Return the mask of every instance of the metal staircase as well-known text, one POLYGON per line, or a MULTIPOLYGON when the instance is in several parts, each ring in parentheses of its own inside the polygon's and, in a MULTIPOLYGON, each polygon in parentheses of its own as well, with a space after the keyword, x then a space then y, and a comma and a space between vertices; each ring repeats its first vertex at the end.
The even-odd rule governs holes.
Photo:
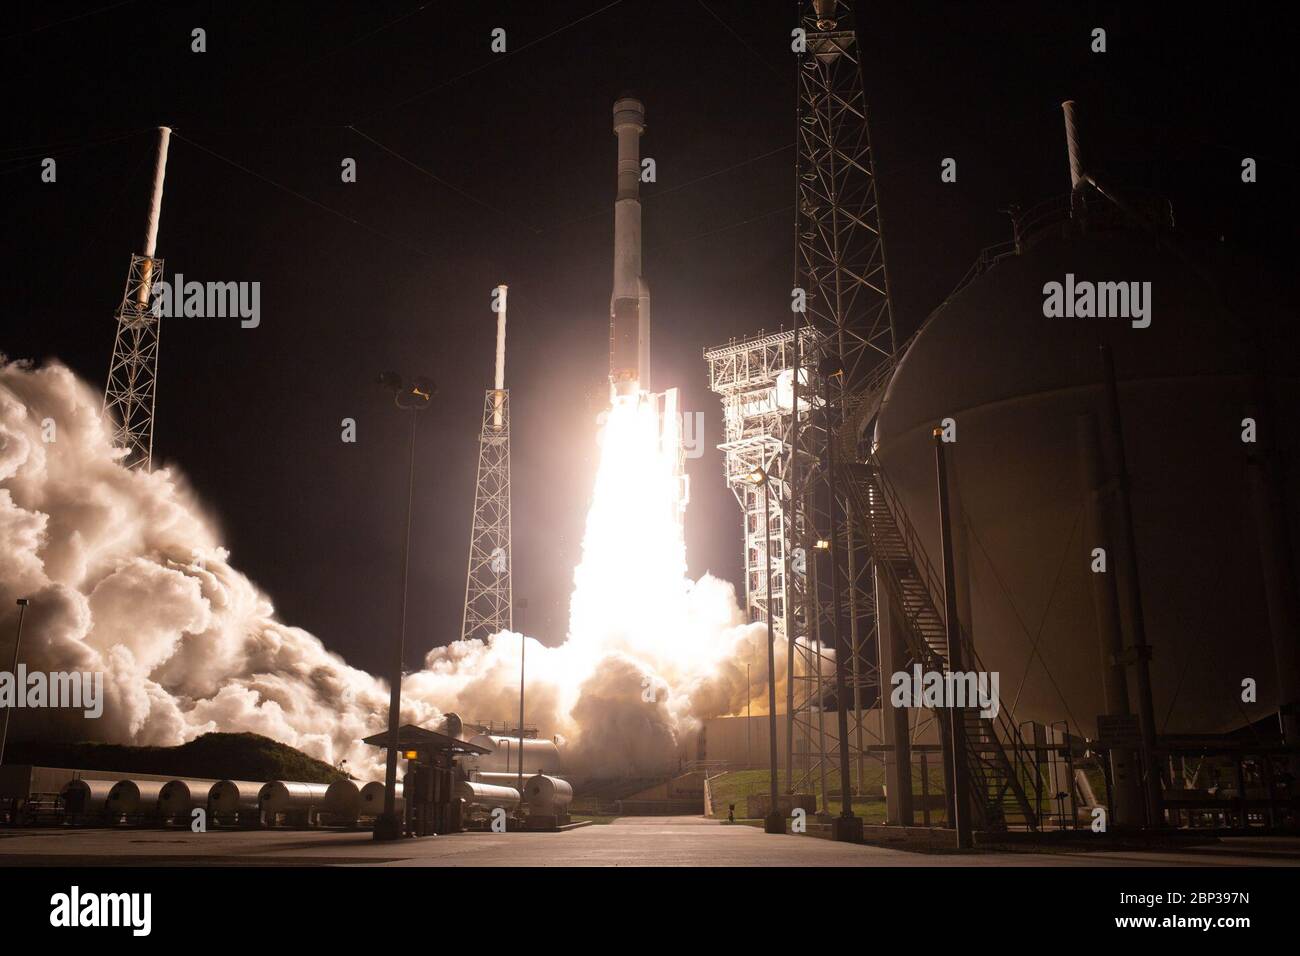
MULTIPOLYGON (((936 573, 896 493, 876 460, 859 461, 843 458, 842 477, 853 521, 870 542, 873 559, 903 624, 910 653, 925 671, 947 672, 943 581, 936 573)), ((964 757, 971 781, 973 809, 978 828, 1000 831, 1012 823, 1038 829, 1038 818, 1025 791, 1036 792, 1041 786, 1032 750, 1027 747, 1008 708, 1000 704, 997 717, 982 718, 978 708, 959 708, 966 740, 964 757)), ((984 671, 968 634, 958 622, 967 666, 984 671)))

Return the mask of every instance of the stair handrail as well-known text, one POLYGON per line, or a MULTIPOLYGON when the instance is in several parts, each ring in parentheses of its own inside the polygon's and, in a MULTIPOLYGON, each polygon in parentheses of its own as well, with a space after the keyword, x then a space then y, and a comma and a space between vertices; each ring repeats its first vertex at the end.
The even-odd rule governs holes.
MULTIPOLYGON (((885 507, 893 521, 928 593, 934 610, 942 619, 946 619, 946 606, 942 585, 917 532, 907 515, 896 490, 876 455, 870 455, 865 463, 878 477, 877 483, 885 497, 885 507)), ((999 696, 997 716, 988 719, 1011 749, 1011 769, 1017 780, 1034 777, 1029 772, 1031 765, 1026 744, 1014 720, 1014 714, 999 696)), ((974 646, 970 633, 958 617, 957 628, 963 650, 978 671, 986 670, 974 646)), ((926 652, 937 657, 944 669, 949 669, 951 663, 942 655, 926 644, 926 652)), ((849 483, 857 497, 861 495, 861 490, 849 474, 849 483)))

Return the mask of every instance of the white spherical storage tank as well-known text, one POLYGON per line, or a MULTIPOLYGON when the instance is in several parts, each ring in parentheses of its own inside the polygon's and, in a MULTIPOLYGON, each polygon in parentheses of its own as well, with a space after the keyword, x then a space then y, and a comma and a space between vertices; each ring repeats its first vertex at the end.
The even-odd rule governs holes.
MULTIPOLYGON (((958 611, 987 670, 999 672, 1001 697, 1018 721, 1068 721, 1071 731, 1095 735, 1097 715, 1106 713, 1092 575, 1094 542, 1087 515, 1080 454, 1079 415, 1094 412, 1105 459, 1114 460, 1103 396, 1099 344, 1110 345, 1116 372, 1158 733, 1219 733, 1277 712, 1278 691, 1258 528, 1247 470, 1256 446, 1243 442, 1243 420, 1261 398, 1276 411, 1300 408, 1300 354, 1291 320, 1255 300, 1260 287, 1217 247, 1177 246, 1136 231, 1069 237, 1059 230, 976 279, 930 319, 900 363, 883 399, 874 434, 877 456, 936 568, 941 567, 933 428, 946 418, 954 421, 956 441, 946 445, 958 611), (1052 283, 1078 288, 1081 283, 1134 282, 1148 316, 1080 317, 1044 314, 1052 283), (1242 703, 1242 681, 1258 682, 1258 702, 1242 703)), ((1300 540, 1295 483, 1286 509, 1275 516, 1292 542, 1300 540)), ((1109 533, 1108 569, 1122 585, 1129 573, 1115 533, 1109 533)), ((1294 429, 1275 428, 1269 437, 1292 461, 1300 449, 1294 429)), ((1129 667, 1129 696, 1137 694, 1129 667)))

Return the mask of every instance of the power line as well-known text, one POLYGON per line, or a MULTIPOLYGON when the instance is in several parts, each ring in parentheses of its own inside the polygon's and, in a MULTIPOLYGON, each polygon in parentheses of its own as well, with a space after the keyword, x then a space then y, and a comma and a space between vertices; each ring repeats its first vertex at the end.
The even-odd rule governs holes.
POLYGON ((0 40, 6 40, 18 37, 26 36, 103 13, 137 2, 137 0, 121 0, 119 2, 69 17, 41 26, 24 31, 20 31, 0 37, 0 40))
POLYGON ((215 158, 263 182, 287 193, 317 208, 365 230, 376 236, 403 246, 428 258, 437 258, 434 254, 417 246, 406 240, 385 233, 367 224, 269 178, 180 134, 173 130, 173 136, 184 141, 215 158))
POLYGON ((348 126, 347 128, 408 166, 427 176, 439 184, 468 200, 503 217, 513 220, 523 225, 535 234, 541 234, 541 230, 501 209, 481 200, 459 187, 443 179, 428 169, 416 163, 354 126, 348 126))
POLYGON ((364 121, 382 112, 400 107, 446 87, 520 53, 529 48, 568 30, 577 25, 621 4, 623 0, 614 0, 600 8, 576 19, 542 36, 529 41, 514 49, 500 54, 494 54, 492 58, 486 62, 403 99, 386 105, 361 117, 359 121, 364 121))
POLYGON ((702 0, 697 0, 698 5, 720 24, 770 70, 784 80, 786 76, 768 61, 766 57, 754 48, 747 40, 734 30, 728 22, 718 15, 702 0))

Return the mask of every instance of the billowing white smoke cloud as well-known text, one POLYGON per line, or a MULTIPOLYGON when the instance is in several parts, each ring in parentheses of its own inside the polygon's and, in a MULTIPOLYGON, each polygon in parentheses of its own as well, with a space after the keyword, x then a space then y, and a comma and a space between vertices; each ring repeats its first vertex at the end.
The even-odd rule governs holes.
MULTIPOLYGON (((103 671, 106 698, 102 719, 86 720, 79 711, 16 711, 11 733, 172 746, 213 730, 259 732, 361 775, 378 775, 382 755, 359 740, 385 727, 388 695, 385 683, 349 665, 310 634, 277 621, 270 600, 234 566, 185 481, 173 467, 146 473, 121 467, 100 411, 101 397, 59 364, 36 369, 0 358, 0 630, 2 647, 14 631, 15 598, 30 597, 21 657, 31 671, 103 671)), ((731 586, 707 575, 695 584, 685 578, 683 554, 648 578, 643 561, 657 562, 664 552, 620 554, 631 566, 610 577, 611 546, 627 552, 627 530, 596 515, 614 503, 602 498, 598 481, 568 643, 549 649, 528 638, 528 723, 569 740, 568 757, 576 768, 600 775, 644 775, 674 766, 680 739, 701 718, 743 711, 746 698, 745 662, 753 661, 755 711, 766 701, 764 630, 744 623, 731 586), (614 602, 593 599, 592 591, 623 581, 614 602)), ((511 720, 517 715, 520 635, 504 633, 487 642, 458 642, 429 652, 424 669, 404 680, 403 721, 427 725, 451 710, 471 719, 511 720)))

